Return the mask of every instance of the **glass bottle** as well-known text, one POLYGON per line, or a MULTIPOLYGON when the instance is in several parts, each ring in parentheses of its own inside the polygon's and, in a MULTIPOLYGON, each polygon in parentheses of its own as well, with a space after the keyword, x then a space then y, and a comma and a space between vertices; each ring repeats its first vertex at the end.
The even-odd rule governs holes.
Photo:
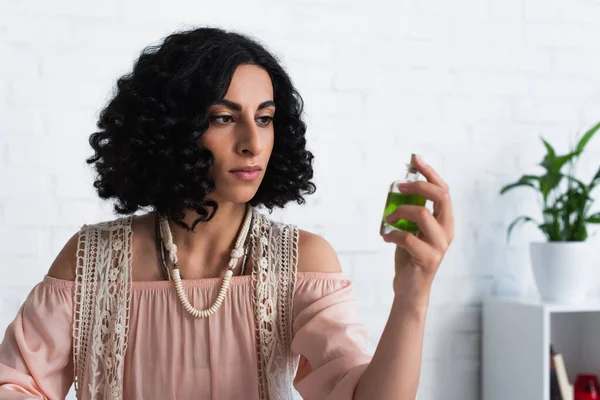
POLYGON ((405 219, 401 219, 392 224, 386 222, 386 217, 395 211, 399 205, 412 205, 425 206, 426 199, 420 195, 416 194, 402 194, 397 184, 408 182, 418 181, 421 176, 414 163, 416 155, 412 153, 409 165, 407 164, 407 171, 404 179, 392 182, 389 189, 383 214, 380 230, 381 235, 387 234, 394 230, 398 230, 407 231, 415 234, 418 233, 418 227, 416 223, 405 219))

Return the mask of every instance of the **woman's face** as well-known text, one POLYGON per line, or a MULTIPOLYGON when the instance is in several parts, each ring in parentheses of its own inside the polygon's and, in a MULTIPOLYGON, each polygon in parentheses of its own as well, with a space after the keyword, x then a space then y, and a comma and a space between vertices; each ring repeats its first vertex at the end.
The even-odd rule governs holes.
POLYGON ((215 183, 215 191, 208 198, 220 204, 224 202, 239 203, 246 203, 254 197, 264 177, 269 159, 273 148, 274 138, 273 119, 275 111, 272 82, 267 72, 259 66, 251 65, 241 65, 235 71, 224 99, 210 106, 208 111, 209 127, 201 139, 201 144, 213 153, 214 163, 209 176, 215 183))

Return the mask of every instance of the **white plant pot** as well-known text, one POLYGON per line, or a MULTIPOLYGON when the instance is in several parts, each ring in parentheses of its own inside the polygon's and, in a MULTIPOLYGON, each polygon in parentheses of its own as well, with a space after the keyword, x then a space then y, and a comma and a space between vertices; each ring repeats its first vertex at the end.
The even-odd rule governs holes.
POLYGON ((531 243, 530 251, 533 273, 538 290, 543 301, 567 303, 577 303, 585 301, 592 282, 595 282, 596 272, 598 265, 598 252, 593 244, 586 242, 545 242, 541 243, 531 243))

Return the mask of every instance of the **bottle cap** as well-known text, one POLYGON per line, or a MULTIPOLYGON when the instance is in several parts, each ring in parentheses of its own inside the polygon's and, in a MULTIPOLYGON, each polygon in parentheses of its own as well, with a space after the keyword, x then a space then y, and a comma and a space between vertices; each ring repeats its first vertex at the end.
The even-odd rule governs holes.
POLYGON ((418 171, 415 164, 416 154, 412 153, 411 156, 410 163, 406 165, 409 173, 417 173, 418 171))

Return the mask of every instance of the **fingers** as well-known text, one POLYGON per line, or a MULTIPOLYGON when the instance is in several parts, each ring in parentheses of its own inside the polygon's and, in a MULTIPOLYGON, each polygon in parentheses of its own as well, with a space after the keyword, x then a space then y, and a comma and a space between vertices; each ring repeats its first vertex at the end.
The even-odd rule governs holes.
POLYGON ((448 246, 448 241, 445 233, 442 227, 427 208, 422 206, 408 205, 401 205, 396 208, 396 210, 386 217, 386 221, 391 224, 396 223, 399 219, 404 219, 415 222, 424 236, 425 241, 429 243, 436 249, 445 250, 448 246))
POLYGON ((436 202, 440 202, 444 201, 449 200, 449 191, 432 183, 424 181, 414 181, 412 182, 407 182, 401 183, 397 185, 400 190, 403 194, 418 194, 424 197, 429 200, 436 202))
POLYGON ((424 163, 420 157, 417 157, 415 162, 419 171, 427 178, 427 182, 423 181, 409 182, 399 184, 398 187, 403 194, 418 194, 429 200, 434 201, 434 216, 440 224, 445 232, 445 236, 448 242, 452 241, 454 234, 454 222, 452 204, 448 186, 446 183, 433 168, 424 163))
POLYGON ((418 155, 415 160, 415 164, 418 170, 427 180, 435 185, 447 190, 450 189, 449 188, 445 181, 441 177, 433 168, 423 161, 423 159, 418 155))
POLYGON ((403 183, 398 185, 399 190, 404 194, 418 194, 429 200, 434 201, 434 216, 445 232, 446 238, 449 242, 452 238, 454 233, 454 224, 451 197, 448 190, 435 185, 429 182, 421 181, 403 183))
POLYGON ((438 255, 440 252, 433 248, 428 244, 411 233, 403 231, 395 230, 383 236, 383 237, 386 242, 393 243, 402 248, 420 265, 430 266, 434 267, 438 265, 438 255))

